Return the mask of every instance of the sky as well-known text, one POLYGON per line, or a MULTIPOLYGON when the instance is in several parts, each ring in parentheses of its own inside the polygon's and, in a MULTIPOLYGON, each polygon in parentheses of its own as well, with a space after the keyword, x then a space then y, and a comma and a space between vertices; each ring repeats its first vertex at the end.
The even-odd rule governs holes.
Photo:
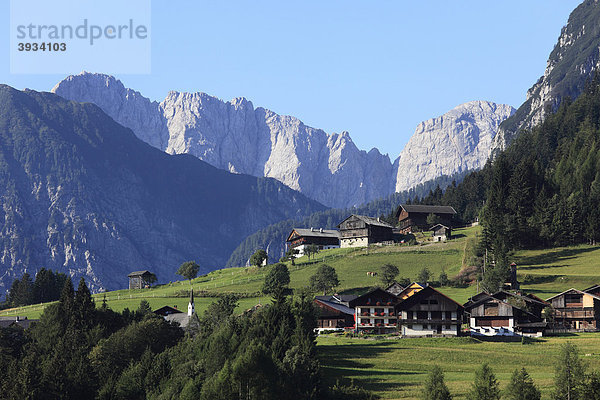
MULTIPOLYGON (((308 125, 330 133, 348 131, 358 147, 365 150, 375 147, 395 160, 419 122, 438 116, 467 101, 486 100, 518 107, 525 99, 526 92, 544 72, 547 58, 571 12, 582 0, 508 0, 498 1, 464 0, 450 2, 446 0, 412 1, 257 1, 151 0, 151 72, 147 74, 115 74, 126 85, 154 100, 161 101, 170 90, 207 93, 225 100, 243 96, 258 106, 270 109, 277 113, 295 116, 308 125)), ((9 55, 9 38, 0 36, 0 82, 14 87, 48 91, 67 74, 10 74, 9 55)), ((0 27, 6 33, 9 28, 9 2, 5 0, 0 3, 0 27)), ((78 74, 83 68, 76 67, 68 73, 78 74)))

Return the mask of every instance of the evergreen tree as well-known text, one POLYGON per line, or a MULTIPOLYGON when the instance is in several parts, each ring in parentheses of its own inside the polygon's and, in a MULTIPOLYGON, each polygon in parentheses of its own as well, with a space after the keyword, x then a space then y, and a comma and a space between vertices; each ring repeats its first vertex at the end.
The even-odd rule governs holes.
POLYGON ((586 367, 579 358, 577 347, 569 341, 561 346, 555 369, 555 389, 553 396, 553 400, 584 400, 583 393, 585 374, 586 367))
POLYGON ((266 294, 273 294, 284 291, 287 287, 290 282, 290 276, 289 271, 286 265, 282 263, 279 263, 272 266, 266 277, 262 288, 262 292, 266 294))
POLYGON ((500 394, 499 385, 493 373, 488 364, 483 364, 475 373, 475 379, 470 391, 468 392, 467 397, 468 400, 500 400, 500 394))
POLYGON ((511 377, 511 381, 505 391, 507 400, 540 400, 541 396, 540 392, 527 372, 525 368, 521 368, 514 371, 511 377))
POLYGON ((426 379, 424 384, 424 388, 422 398, 424 400, 451 400, 452 397, 447 386, 444 381, 444 375, 442 369, 438 366, 434 366, 428 375, 426 379))
POLYGON ((399 274, 399 270, 397 266, 390 264, 386 264, 381 267, 380 275, 381 273, 381 280, 383 284, 387 287, 391 285, 395 280, 398 274, 399 274))

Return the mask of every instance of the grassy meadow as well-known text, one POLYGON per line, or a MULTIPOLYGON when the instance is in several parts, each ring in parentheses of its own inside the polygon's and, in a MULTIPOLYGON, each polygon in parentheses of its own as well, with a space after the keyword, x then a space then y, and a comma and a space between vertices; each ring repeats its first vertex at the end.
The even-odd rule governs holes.
POLYGON ((546 337, 537 342, 528 344, 499 342, 484 342, 470 338, 425 338, 403 339, 366 339, 327 335, 318 338, 319 356, 325 372, 326 379, 332 384, 338 379, 346 383, 352 379, 355 383, 378 394, 384 399, 419 399, 422 386, 428 372, 434 365, 439 365, 444 371, 446 382, 455 399, 465 399, 474 377, 474 372, 484 362, 489 363, 500 384, 501 389, 505 388, 514 369, 525 367, 542 392, 542 399, 550 399, 554 376, 554 370, 559 349, 561 344, 570 341, 578 347, 582 358, 592 370, 600 370, 600 333, 587 333, 561 337, 546 337))
MULTIPOLYGON (((447 382, 456 399, 463 399, 473 378, 473 372, 484 361, 489 362, 503 388, 516 367, 525 366, 542 390, 544 399, 548 399, 553 379, 555 358, 560 344, 570 339, 578 345, 585 360, 595 369, 600 369, 600 333, 545 338, 539 342, 530 344, 481 342, 472 338, 386 339, 361 339, 330 335, 321 336, 318 340, 318 352, 324 366, 326 379, 333 383, 339 378, 352 379, 386 399, 417 399, 426 373, 434 365, 440 365, 445 371, 447 382)), ((436 280, 443 270, 451 277, 457 274, 463 266, 468 266, 474 254, 479 226, 455 230, 455 239, 445 243, 431 243, 425 235, 416 238, 424 244, 390 246, 355 249, 334 249, 321 252, 311 259, 304 257, 298 259, 294 266, 287 262, 291 278, 290 286, 295 289, 306 286, 310 277, 321 263, 326 263, 336 268, 341 284, 336 290, 341 293, 362 293, 381 283, 379 277, 368 276, 366 272, 378 272, 382 265, 389 263, 399 267, 399 276, 415 280, 422 268, 427 267, 436 280)), ((114 310, 137 309, 141 299, 146 299, 154 310, 167 304, 186 311, 190 287, 194 287, 196 311, 200 313, 221 293, 242 293, 237 312, 241 312, 259 303, 270 302, 270 297, 259 294, 264 278, 271 266, 261 268, 249 267, 218 270, 190 281, 173 282, 142 290, 122 290, 93 295, 98 307, 106 299, 107 305, 114 310)), ((600 282, 600 246, 576 246, 546 250, 519 251, 512 257, 518 265, 518 275, 524 290, 535 294, 544 299, 572 287, 582 289, 600 282)), ((444 287, 439 290, 462 304, 476 292, 476 285, 463 288, 444 287)), ((18 315, 33 318, 39 317, 45 305, 34 305, 20 308, 0 311, 0 316, 18 315)))

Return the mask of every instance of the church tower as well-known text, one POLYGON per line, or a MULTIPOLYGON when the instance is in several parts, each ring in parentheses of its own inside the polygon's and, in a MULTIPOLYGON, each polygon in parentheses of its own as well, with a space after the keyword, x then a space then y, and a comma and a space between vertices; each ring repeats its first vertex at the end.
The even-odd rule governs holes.
POLYGON ((188 306, 188 317, 190 317, 195 313, 195 309, 193 292, 193 288, 191 289, 191 293, 190 300, 188 306))

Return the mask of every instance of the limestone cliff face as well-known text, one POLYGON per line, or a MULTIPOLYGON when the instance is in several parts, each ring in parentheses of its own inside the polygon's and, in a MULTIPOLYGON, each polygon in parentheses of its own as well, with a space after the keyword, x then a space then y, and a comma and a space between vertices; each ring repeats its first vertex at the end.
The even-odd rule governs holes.
POLYGON ((600 66, 600 3, 596 0, 586 0, 571 13, 568 23, 562 30, 557 42, 548 59, 546 69, 542 77, 528 90, 526 100, 512 117, 506 120, 501 126, 491 146, 492 155, 504 149, 514 138, 520 130, 532 128, 542 122, 547 114, 556 111, 563 100, 567 98, 574 100, 583 92, 586 82, 592 78, 600 66))
POLYGON ((358 149, 347 132, 328 134, 322 130, 307 126, 295 117, 279 115, 267 109, 256 107, 249 100, 238 98, 226 102, 203 93, 170 92, 161 103, 153 102, 133 90, 125 88, 121 82, 110 76, 99 74, 83 73, 65 79, 55 86, 53 92, 73 101, 95 103, 120 124, 130 128, 140 139, 170 154, 191 154, 218 168, 259 177, 271 177, 323 204, 333 207, 347 207, 363 204, 438 177, 480 167, 484 164, 499 122, 510 115, 512 107, 485 102, 474 102, 458 107, 442 117, 420 124, 413 138, 394 164, 375 148, 368 152, 358 149))
POLYGON ((474 101, 460 105, 442 116, 422 122, 418 125, 413 135, 401 153, 397 161, 396 192, 410 189, 420 183, 434 179, 442 175, 451 175, 469 170, 474 170, 482 168, 487 160, 491 143, 501 122, 516 112, 513 107, 484 101, 474 101))

